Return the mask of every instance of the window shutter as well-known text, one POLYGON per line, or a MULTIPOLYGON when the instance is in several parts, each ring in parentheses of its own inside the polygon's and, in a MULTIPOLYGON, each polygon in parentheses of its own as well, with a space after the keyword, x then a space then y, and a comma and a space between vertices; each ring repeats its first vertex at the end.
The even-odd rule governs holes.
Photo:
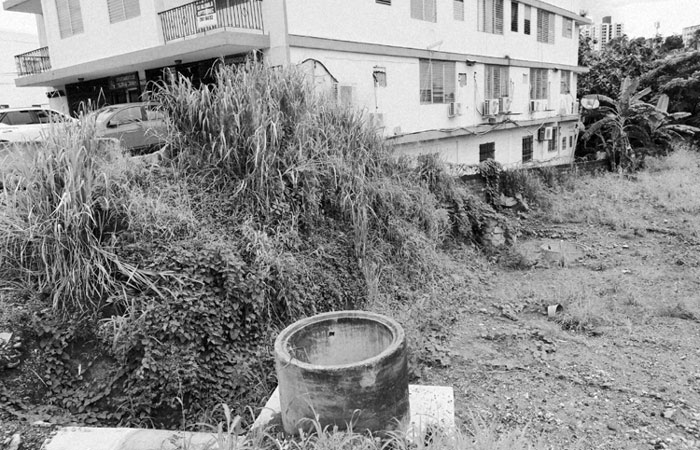
POLYGON ((61 38, 68 37, 83 32, 83 25, 79 0, 56 0, 56 4, 59 26, 59 30, 61 38))
POLYGON ((110 23, 114 23, 136 17, 140 15, 140 9, 139 0, 107 0, 108 4, 108 10, 110 21, 110 23))
POLYGON ((525 5, 524 8, 524 32, 527 36, 531 34, 531 6, 529 5, 525 5))
POLYGON ((519 24, 519 3, 515 2, 511 2, 511 31, 514 32, 518 32, 519 24))
POLYGON ((454 0, 454 18, 455 20, 464 21, 464 0, 454 0))
POLYGON ((548 32, 548 38, 546 42, 550 44, 554 44, 555 42, 555 15, 551 13, 547 12, 545 14, 547 18, 548 32))
POLYGON ((420 94, 420 99, 421 103, 432 103, 432 94, 431 85, 432 87, 430 61, 426 60, 419 60, 419 72, 420 94))
POLYGON ((456 87, 456 64, 453 62, 444 62, 444 75, 445 79, 444 83, 445 89, 445 102, 452 102, 456 99, 455 95, 456 87))
POLYGON ((423 10, 423 0, 411 0, 411 17, 417 19, 423 20, 424 19, 423 10))
POLYGON ((436 0, 424 0, 424 20, 432 22, 436 22, 436 0))
POLYGON ((499 34, 503 34, 504 13, 503 6, 503 0, 494 0, 494 28, 493 32, 499 34))

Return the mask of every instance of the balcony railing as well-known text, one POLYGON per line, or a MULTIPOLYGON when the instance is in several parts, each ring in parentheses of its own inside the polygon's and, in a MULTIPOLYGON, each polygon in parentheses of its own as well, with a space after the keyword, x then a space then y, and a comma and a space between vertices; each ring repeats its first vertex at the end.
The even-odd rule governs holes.
POLYGON ((216 29, 227 28, 233 28, 259 30, 263 31, 262 0, 200 0, 159 13, 165 42, 183 38, 216 29))
POLYGON ((15 56, 15 60, 19 77, 41 73, 51 69, 50 57, 49 56, 48 47, 43 47, 35 50, 15 56))

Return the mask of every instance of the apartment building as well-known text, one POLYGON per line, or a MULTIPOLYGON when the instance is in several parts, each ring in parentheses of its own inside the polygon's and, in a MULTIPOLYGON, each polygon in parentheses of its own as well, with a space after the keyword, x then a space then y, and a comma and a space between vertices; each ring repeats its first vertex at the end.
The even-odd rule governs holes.
POLYGON ((450 163, 470 166, 491 157, 505 164, 564 161, 571 157, 576 138, 578 118, 576 98, 577 75, 586 69, 577 66, 579 27, 591 22, 577 14, 579 0, 292 0, 21 0, 4 0, 4 9, 36 14, 42 48, 16 57, 21 76, 16 80, 17 86, 50 86, 53 106, 72 111, 84 100, 114 103, 139 99, 150 81, 166 79, 177 71, 202 82, 211 76, 210 67, 218 57, 232 64, 257 51, 272 65, 296 64, 306 68, 318 87, 336 96, 339 102, 366 109, 370 121, 404 154, 439 153, 450 163))
POLYGON ((606 45, 613 40, 621 37, 625 35, 623 23, 612 23, 612 16, 604 16, 601 23, 588 25, 581 27, 581 36, 589 38, 592 40, 594 50, 599 51, 606 45))
POLYGON ((683 28, 682 34, 683 40, 685 47, 689 47, 694 44, 698 49, 698 42, 696 42, 695 37, 696 33, 700 32, 700 25, 691 26, 683 28))

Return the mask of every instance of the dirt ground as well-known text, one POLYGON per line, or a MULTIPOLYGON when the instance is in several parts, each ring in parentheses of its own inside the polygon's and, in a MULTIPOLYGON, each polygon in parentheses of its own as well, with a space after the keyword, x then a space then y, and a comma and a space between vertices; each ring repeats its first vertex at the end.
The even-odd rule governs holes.
MULTIPOLYGON (((468 428, 478 421, 505 432, 522 429, 534 449, 700 449, 700 186, 700 156, 685 154, 665 167, 631 178, 613 175, 576 180, 570 189, 553 195, 553 207, 524 217, 517 252, 521 256, 517 269, 499 260, 454 263, 452 303, 459 306, 449 313, 452 323, 440 333, 444 358, 422 369, 421 384, 454 385, 457 420, 468 428), (551 305, 561 305, 551 317, 546 313, 551 305)), ((23 450, 37 449, 56 427, 46 422, 69 424, 71 419, 45 407, 34 407, 0 383, 0 449, 8 448, 12 435, 21 433, 23 450)), ((38 383, 28 371, 24 381, 38 383)))
POLYGON ((661 219, 666 227, 618 231, 606 226, 570 223, 556 225, 532 219, 523 224, 529 235, 519 245, 521 252, 537 265, 527 270, 504 270, 497 267, 483 275, 478 290, 465 289, 464 306, 450 333, 451 362, 447 367, 427 370, 426 377, 431 383, 455 386, 457 417, 466 424, 477 418, 502 430, 525 427, 530 441, 542 448, 621 449, 700 449, 700 293, 700 243, 689 231, 661 219), (547 306, 560 304, 564 308, 549 318, 547 306), (550 258, 549 248, 563 250, 562 258, 550 258))

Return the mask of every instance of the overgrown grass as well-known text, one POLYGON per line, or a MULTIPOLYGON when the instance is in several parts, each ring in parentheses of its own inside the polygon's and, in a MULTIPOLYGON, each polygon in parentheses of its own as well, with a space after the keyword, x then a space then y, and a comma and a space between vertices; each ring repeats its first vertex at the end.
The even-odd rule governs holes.
MULTIPOLYGON (((700 213, 700 199, 696 194, 700 189, 700 181, 697 177, 697 169, 700 164, 700 153, 682 148, 674 152, 668 158, 658 159, 650 158, 647 162, 649 170, 638 173, 631 177, 623 174, 606 174, 598 177, 577 179, 571 190, 559 190, 551 195, 564 197, 565 201, 552 201, 552 208, 546 213, 556 222, 567 222, 586 223, 609 226, 617 229, 644 230, 649 227, 664 227, 664 215, 674 214, 690 218, 700 213), (625 204, 624 210, 619 206, 625 204), (629 215, 630 210, 635 212, 629 215)), ((691 231, 700 231, 693 221, 683 225, 691 231)))
POLYGON ((90 124, 64 124, 49 140, 24 151, 29 152, 16 159, 24 162, 15 165, 4 174, 3 189, 0 194, 0 284, 19 284, 45 294, 51 299, 54 310, 62 314, 93 314, 129 286, 147 282, 147 278, 134 267, 114 255, 113 236, 126 227, 123 197, 134 169, 126 158, 108 142, 95 139, 90 124))

